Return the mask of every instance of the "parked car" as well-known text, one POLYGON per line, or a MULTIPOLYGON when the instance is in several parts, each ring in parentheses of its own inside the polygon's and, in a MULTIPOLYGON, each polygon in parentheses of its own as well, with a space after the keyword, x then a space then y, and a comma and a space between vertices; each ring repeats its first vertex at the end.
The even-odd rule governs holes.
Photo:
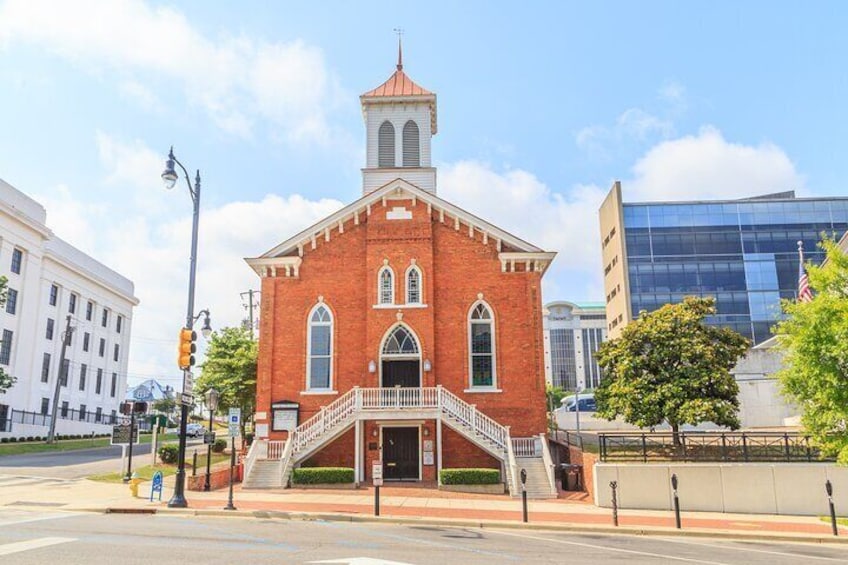
POLYGON ((186 429, 186 437, 194 437, 192 438, 202 437, 206 433, 206 429, 203 425, 195 423, 188 423, 186 429))
MULTIPOLYGON (((584 412, 596 412, 596 405, 593 393, 579 394, 579 411, 584 412)), ((563 410, 567 412, 577 412, 577 405, 575 401, 575 397, 573 396, 567 397, 562 401, 563 410)))

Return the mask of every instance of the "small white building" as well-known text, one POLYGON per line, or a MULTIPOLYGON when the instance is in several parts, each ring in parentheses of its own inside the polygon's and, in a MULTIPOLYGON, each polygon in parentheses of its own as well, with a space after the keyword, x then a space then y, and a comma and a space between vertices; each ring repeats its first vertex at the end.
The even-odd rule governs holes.
POLYGON ((546 382, 572 392, 578 385, 581 390, 597 388, 601 379, 601 370, 593 356, 607 336, 606 312, 604 303, 590 303, 580 304, 564 301, 558 301, 546 304, 543 314, 543 326, 546 382))
POLYGON ((58 433, 79 434, 107 431, 125 394, 133 306, 138 304, 132 282, 54 235, 46 224, 46 211, 43 206, 0 179, 0 274, 8 279, 8 295, 5 307, 0 310, 0 368, 17 378, 16 384, 0 397, 0 437, 46 435, 56 380, 67 373, 60 387, 57 428, 58 433), (72 332, 65 358, 65 372, 60 367, 62 341, 69 316, 72 332))

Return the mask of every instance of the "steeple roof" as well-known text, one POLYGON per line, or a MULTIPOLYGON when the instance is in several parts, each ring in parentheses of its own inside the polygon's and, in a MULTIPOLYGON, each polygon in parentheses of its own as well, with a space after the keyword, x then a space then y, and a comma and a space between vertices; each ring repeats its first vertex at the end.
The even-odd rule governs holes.
POLYGON ((398 47, 398 61, 395 72, 382 84, 376 88, 361 95, 361 98, 389 97, 427 96, 431 98, 435 94, 419 86, 403 72, 402 47, 399 38, 398 47))

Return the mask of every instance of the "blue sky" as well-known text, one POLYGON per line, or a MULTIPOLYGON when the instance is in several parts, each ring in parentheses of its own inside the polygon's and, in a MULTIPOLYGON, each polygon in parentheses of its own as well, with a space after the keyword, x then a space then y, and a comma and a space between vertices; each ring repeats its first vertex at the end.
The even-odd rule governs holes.
POLYGON ((793 188, 806 195, 845 195, 842 185, 848 93, 846 8, 842 3, 732 2, 462 2, 242 2, 152 2, 115 0, 78 2, 0 1, 0 177, 44 203, 50 227, 60 236, 134 280, 138 297, 130 365, 131 383, 149 375, 174 379, 173 342, 184 311, 190 208, 185 189, 165 193, 158 178, 169 145, 189 168, 200 168, 204 179, 198 307, 211 307, 216 325, 235 324, 244 313, 238 293, 259 283, 240 258, 257 255, 359 195, 365 136, 357 95, 385 81, 395 67, 397 26, 404 28, 405 69, 415 81, 438 94, 439 132, 433 143, 440 195, 536 244, 560 252, 545 281, 545 300, 602 300, 596 207, 614 179, 621 179, 626 200, 738 197, 793 188))

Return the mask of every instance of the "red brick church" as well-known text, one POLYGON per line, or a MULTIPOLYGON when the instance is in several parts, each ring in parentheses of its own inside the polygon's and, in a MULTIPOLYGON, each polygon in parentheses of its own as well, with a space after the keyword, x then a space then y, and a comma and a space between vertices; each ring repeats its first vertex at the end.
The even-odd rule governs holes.
POLYGON ((547 447, 540 437, 546 430, 546 418, 542 323, 541 278, 554 256, 437 196, 436 169, 431 164, 431 138, 437 131, 436 95, 416 84, 405 74, 400 56, 396 70, 386 82, 360 96, 366 126, 367 162, 363 170, 363 197, 258 256, 246 260, 261 278, 262 299, 254 447, 248 457, 246 486, 286 486, 292 469, 301 465, 354 467, 357 482, 370 481, 373 461, 382 461, 385 480, 437 482, 439 469, 478 467, 501 469, 504 484, 514 492, 519 466, 529 469, 528 485, 543 495, 555 492, 547 447))

